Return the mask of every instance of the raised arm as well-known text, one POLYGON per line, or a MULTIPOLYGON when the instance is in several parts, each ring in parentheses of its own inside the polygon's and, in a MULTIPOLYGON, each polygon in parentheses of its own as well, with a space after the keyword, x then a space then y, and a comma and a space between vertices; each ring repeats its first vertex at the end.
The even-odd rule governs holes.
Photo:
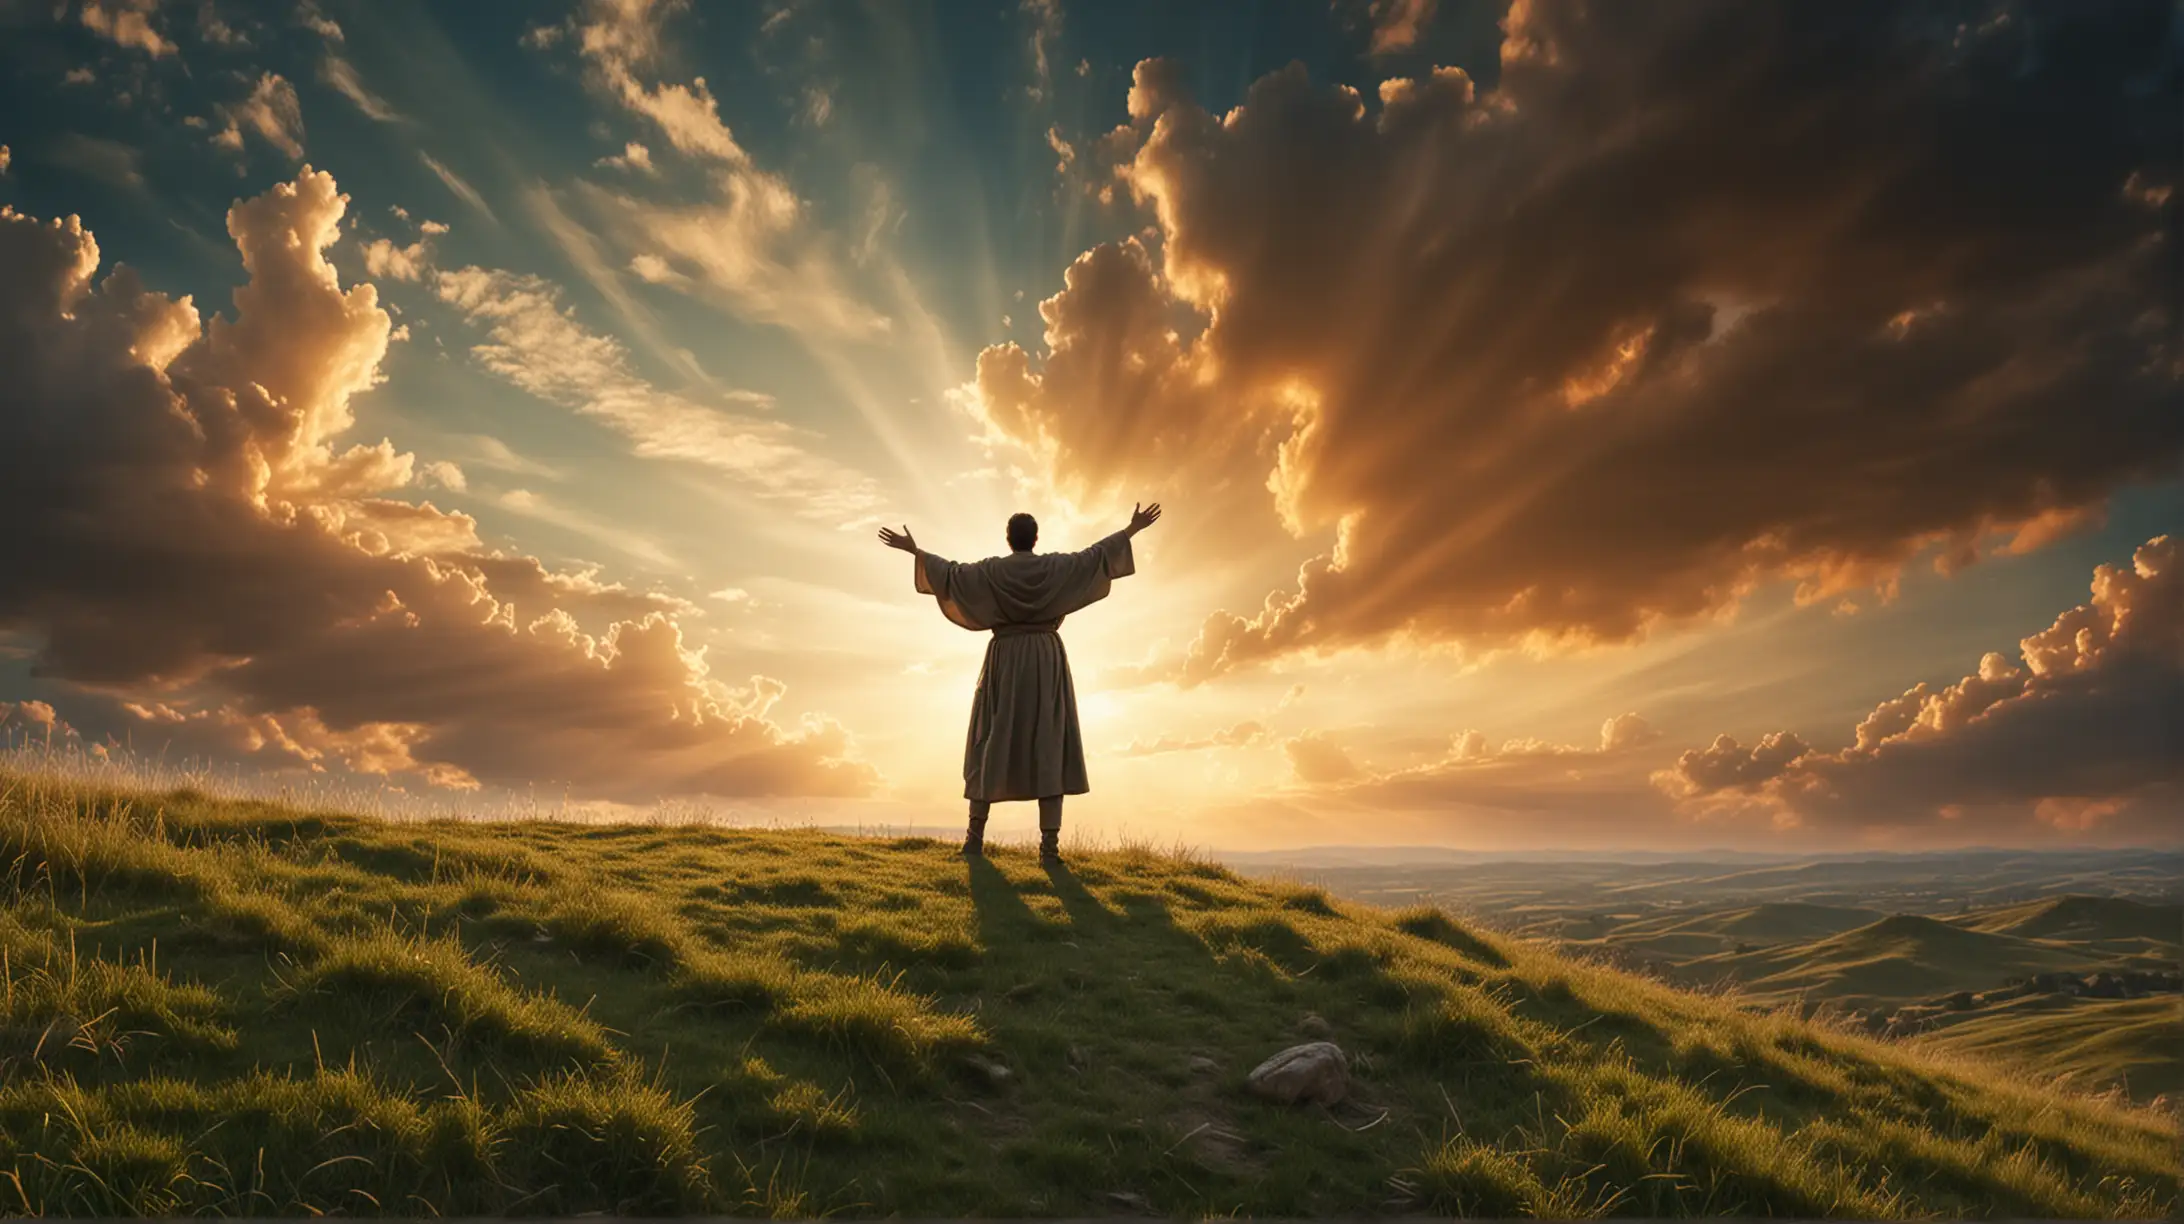
POLYGON ((1161 514, 1161 507, 1157 502, 1149 505, 1135 506, 1129 526, 1125 530, 1126 535, 1133 536, 1158 520, 1161 514))

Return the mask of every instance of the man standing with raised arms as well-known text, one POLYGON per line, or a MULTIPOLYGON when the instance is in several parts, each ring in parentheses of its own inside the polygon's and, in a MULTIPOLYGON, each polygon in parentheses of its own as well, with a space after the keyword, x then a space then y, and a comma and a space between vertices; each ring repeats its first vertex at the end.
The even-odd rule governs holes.
POLYGON ((964 773, 970 820, 962 853, 979 856, 991 803, 1035 799, 1039 805, 1042 863, 1059 865, 1058 840, 1063 795, 1089 792, 1073 681, 1058 630, 1063 617, 1107 596, 1112 580, 1135 572, 1130 539, 1161 516, 1158 503, 1135 508, 1129 526, 1082 550, 1068 553, 1033 553, 1038 527, 1032 516, 1018 512, 1008 520, 1006 534, 1011 553, 971 563, 953 562, 918 548, 908 529, 878 531, 884 544, 914 554, 916 591, 934 596, 944 616, 967 630, 992 632, 974 697, 966 743, 964 773))

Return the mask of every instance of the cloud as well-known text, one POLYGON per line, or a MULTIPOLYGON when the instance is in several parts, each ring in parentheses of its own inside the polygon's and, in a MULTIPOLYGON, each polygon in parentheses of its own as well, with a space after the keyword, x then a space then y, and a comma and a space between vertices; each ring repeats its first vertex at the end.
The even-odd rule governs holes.
POLYGON ((53 707, 46 702, 35 700, 25 700, 13 703, 0 701, 0 727, 16 726, 54 727, 59 721, 53 707))
POLYGON ((1758 809, 1785 826, 1952 828, 1961 836, 2027 836, 2048 828, 2128 838, 2175 834, 2174 817, 2184 793, 2184 562, 2175 539, 2161 535, 2138 547, 2129 566, 2096 567, 2089 601, 2060 615, 2049 628, 2022 640, 2016 661, 1998 652, 1984 655, 1976 672, 1942 688, 1922 684, 1878 706, 1854 729, 1852 745, 1835 752, 1819 751, 1789 732, 1770 733, 1748 750, 1724 734, 1709 748, 1686 751, 1654 781, 1694 810, 1758 809))
POLYGON ((97 281, 99 247, 76 218, 45 222, 0 209, 0 358, 17 389, 0 421, 0 565, 0 630, 36 639, 43 696, 89 736, 120 734, 277 766, 398 773, 448 785, 561 783, 580 795, 636 801, 668 794, 866 794, 878 783, 839 725, 815 716, 787 726, 770 718, 783 686, 762 676, 731 686, 682 636, 679 601, 624 590, 481 548, 469 518, 386 496, 416 481, 418 461, 387 443, 347 444, 352 399, 377 383, 392 323, 370 284, 343 288, 326 257, 347 207, 330 176, 306 168, 295 181, 234 205, 227 220, 246 272, 230 316, 202 320, 192 302, 153 292, 126 266, 97 281))
POLYGON ((1282 654, 1401 642, 1479 652, 1634 641, 1658 626, 1729 615, 1759 583, 1790 581, 1807 602, 1891 586, 1921 556, 1964 564, 1998 537, 2024 546, 2095 519, 2117 489, 2174 476, 2184 445, 2174 307, 2167 290, 2178 201, 2125 187, 2171 183, 2180 115, 2162 101, 2171 15, 2163 2, 2067 7, 2049 18, 1953 26, 1887 3, 1611 5, 1539 0, 1510 8, 1498 87, 1482 92, 1458 69, 1382 83, 1375 99, 1288 68, 1257 81, 1239 106, 1216 115, 1191 100, 1173 63, 1140 63, 1118 139, 1125 188, 1152 219, 1147 233, 1085 251, 1043 306, 1045 354, 1003 343, 981 353, 969 402, 993 441, 1027 451, 1072 498, 1190 493, 1207 560, 1290 534, 1307 555, 1294 585, 1209 617, 1174 678, 1188 685, 1282 654))
POLYGON ((151 17, 160 0, 86 0, 79 15, 84 27, 122 47, 140 50, 155 58, 174 53, 177 46, 158 32, 151 22, 151 17))
POLYGON ((366 88, 352 64, 340 56, 329 55, 321 62, 320 79, 350 100, 365 116, 381 122, 395 122, 402 118, 389 103, 366 88))
POLYGON ((1035 101, 1043 99, 1051 86, 1050 50, 1060 35, 1062 19, 1060 0, 1021 0, 1021 9, 1033 23, 1030 43, 1033 65, 1033 84, 1027 88, 1028 96, 1035 101))
POLYGON ((1152 740, 1133 740, 1120 751, 1121 756, 1146 756, 1177 752, 1248 746, 1262 740, 1267 732, 1262 723, 1247 720, 1201 738, 1181 738, 1165 735, 1152 740))
POLYGON ((1633 711, 1607 719, 1602 726, 1600 749, 1605 752, 1637 747, 1660 739, 1660 732, 1641 716, 1633 711))
POLYGON ((201 0, 197 13, 196 27, 198 36, 203 42, 223 47, 237 48, 249 46, 249 39, 220 16, 212 0, 201 0))
POLYGON ((345 34, 341 26, 322 12, 314 0, 302 0, 297 9, 296 21, 299 26, 309 29, 328 42, 339 43, 345 41, 345 34))
POLYGON ((597 165, 646 174, 658 173, 648 147, 638 141, 626 142, 624 153, 599 159, 597 165))
POLYGON ((1297 780, 1309 786, 1329 786, 1352 782, 1364 773, 1343 747, 1321 732, 1309 732, 1284 741, 1283 746, 1297 780))
MULTIPOLYGON (((472 356, 489 371, 522 390, 605 423, 631 439, 639 456, 696 462, 735 476, 755 494, 784 503, 809 517, 836 522, 857 518, 877 503, 877 490, 871 479, 810 451, 811 437, 782 421, 701 402, 658 388, 637 374, 622 342, 586 328, 561 304, 558 288, 536 277, 474 267, 436 273, 434 291, 487 333, 489 342, 473 347, 472 356)), ((734 399, 746 407, 764 400, 750 393, 735 393, 734 399)))
MULTIPOLYGON (((1437 7, 1437 0, 1371 0, 1365 7, 1371 30, 1368 52, 1376 56, 1406 51, 1415 45, 1431 22, 1437 7)), ((1344 0, 1337 0, 1338 8, 1344 0)))
POLYGON ((4 144, 0 144, 0 175, 4 175, 8 172, 11 161, 11 153, 9 147, 4 144))
POLYGON ((429 268, 429 254, 422 238, 406 247, 397 246, 392 240, 381 238, 366 244, 363 249, 367 271, 371 276, 410 281, 420 280, 429 268))
POLYGON ((584 185, 585 199, 603 216, 622 247, 675 274, 655 279, 710 298, 732 312, 754 320, 828 335, 865 336, 887 331, 890 320, 849 294, 825 238, 808 219, 804 205, 784 178, 759 168, 723 121, 703 76, 684 84, 648 81, 658 51, 661 22, 684 6, 677 0, 592 0, 568 28, 596 89, 652 125, 674 150, 702 165, 710 184, 710 198, 695 204, 661 204, 593 184, 584 185))
POLYGON ((64 133, 55 143, 48 157, 52 163, 114 187, 129 190, 142 190, 146 184, 140 169, 141 152, 132 146, 119 142, 73 133, 64 133))
POLYGON ((302 143, 303 127, 298 99, 292 85, 277 73, 262 73, 248 98, 219 108, 227 126, 213 137, 214 145, 239 153, 243 147, 243 134, 247 129, 290 157, 300 159, 304 154, 302 143))
POLYGON ((546 523, 618 550, 661 572, 674 573, 687 567, 649 538, 614 527, 595 518, 562 505, 550 498, 527 489, 517 488, 502 492, 492 498, 493 503, 507 511, 546 523))
POLYGON ((498 220, 493 211, 480 194, 468 183, 436 159, 421 150, 418 158, 457 197, 496 224, 498 220))

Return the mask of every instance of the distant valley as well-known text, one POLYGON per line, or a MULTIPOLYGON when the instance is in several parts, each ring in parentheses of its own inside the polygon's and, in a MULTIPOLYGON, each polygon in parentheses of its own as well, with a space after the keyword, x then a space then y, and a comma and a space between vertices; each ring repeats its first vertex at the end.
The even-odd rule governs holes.
POLYGON ((2184 1095, 2184 975, 2184 853, 2143 851, 2038 853, 2007 850, 1766 860, 1749 854, 1717 859, 1465 856, 1423 850, 1404 863, 1396 853, 1335 848, 1309 853, 1230 856, 1238 870, 1300 879, 1349 898, 1394 907, 1430 902, 1486 926, 1696 989, 1731 990, 1757 1007, 1793 1005, 1806 1014, 1831 1013, 1870 1032, 2007 1062, 2093 1090, 2118 1089, 2137 1099, 2184 1095))

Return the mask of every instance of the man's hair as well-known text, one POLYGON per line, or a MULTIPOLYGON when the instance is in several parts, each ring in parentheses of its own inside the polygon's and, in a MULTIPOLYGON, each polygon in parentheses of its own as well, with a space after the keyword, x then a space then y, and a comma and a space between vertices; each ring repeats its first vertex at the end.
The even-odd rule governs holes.
POLYGON ((1029 514, 1020 512, 1012 515, 1007 522, 1006 533, 1009 546, 1016 551, 1030 551, 1036 543, 1038 532, 1037 521, 1029 514))

